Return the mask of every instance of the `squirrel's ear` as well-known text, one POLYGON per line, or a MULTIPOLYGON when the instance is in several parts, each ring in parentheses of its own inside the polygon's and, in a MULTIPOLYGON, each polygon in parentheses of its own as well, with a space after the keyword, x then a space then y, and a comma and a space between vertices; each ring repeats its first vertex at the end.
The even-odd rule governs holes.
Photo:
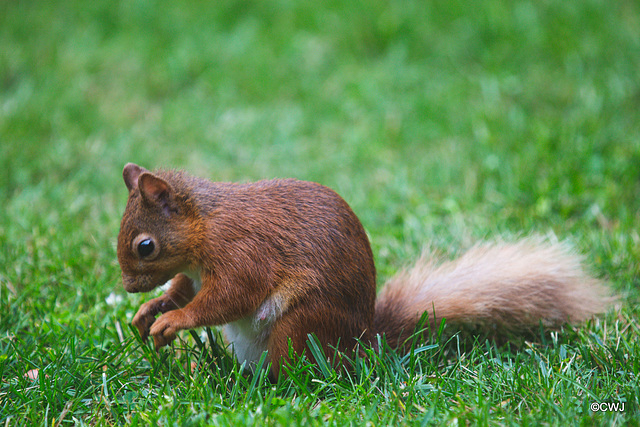
POLYGON ((130 192, 138 187, 138 182, 139 176, 143 173, 148 171, 144 168, 132 163, 125 164, 123 171, 123 176, 125 183, 127 187, 130 192))
POLYGON ((140 189, 140 192, 144 199, 160 206, 164 212, 168 214, 171 212, 172 204, 173 191, 170 185, 166 181, 147 171, 145 171, 138 176, 138 185, 140 189))

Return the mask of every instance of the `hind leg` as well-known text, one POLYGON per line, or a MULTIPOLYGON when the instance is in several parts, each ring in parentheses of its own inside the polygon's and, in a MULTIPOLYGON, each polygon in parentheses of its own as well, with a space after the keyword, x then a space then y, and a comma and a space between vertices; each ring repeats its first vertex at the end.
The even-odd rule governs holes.
POLYGON ((270 375, 274 380, 282 373, 284 373, 283 365, 287 364, 291 362, 289 351, 290 346, 296 356, 300 356, 304 353, 306 346, 306 333, 302 330, 301 325, 297 324, 292 316, 285 315, 275 323, 271 331, 268 342, 268 352, 271 363, 271 371, 270 375))
POLYGON ((299 306, 287 313, 275 323, 269 337, 268 348, 270 359, 272 363, 271 374, 275 378, 283 372, 283 365, 292 362, 289 353, 290 344, 295 356, 299 357, 308 352, 307 347, 308 335, 312 333, 317 337, 324 353, 325 361, 339 369, 342 363, 341 358, 336 356, 336 350, 347 353, 350 358, 350 353, 356 346, 357 338, 367 339, 368 328, 353 318, 353 313, 341 313, 334 309, 332 313, 323 312, 316 307, 306 307, 299 306))

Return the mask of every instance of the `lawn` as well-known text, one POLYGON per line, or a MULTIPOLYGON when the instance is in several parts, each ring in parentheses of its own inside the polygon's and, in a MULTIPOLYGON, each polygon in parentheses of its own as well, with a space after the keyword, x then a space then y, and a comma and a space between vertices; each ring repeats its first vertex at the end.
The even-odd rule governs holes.
POLYGON ((5 425, 366 425, 639 424, 640 314, 640 3, 626 0, 334 1, 288 0, 193 2, 154 0, 0 1, 0 424, 5 425), (320 182, 340 192, 361 219, 372 241, 380 284, 430 246, 453 256, 479 240, 541 234, 567 241, 583 254, 590 271, 620 296, 617 305, 602 316, 580 325, 505 343, 487 336, 460 335, 447 328, 408 354, 370 350, 354 372, 337 372, 298 359, 287 376, 272 384, 262 371, 247 375, 214 340, 215 328, 182 333, 173 346, 157 354, 137 339, 129 322, 140 304, 155 295, 125 294, 114 249, 127 194, 120 172, 127 161, 151 167, 181 168, 216 181, 246 181, 287 176, 320 182), (618 404, 618 410, 592 411, 592 403, 618 404))

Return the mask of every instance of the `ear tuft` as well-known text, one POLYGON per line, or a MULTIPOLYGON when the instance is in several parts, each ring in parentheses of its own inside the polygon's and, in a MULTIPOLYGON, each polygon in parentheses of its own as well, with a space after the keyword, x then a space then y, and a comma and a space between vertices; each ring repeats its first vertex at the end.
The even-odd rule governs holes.
POLYGON ((144 168, 139 166, 133 163, 127 163, 123 170, 123 177, 126 185, 129 191, 130 192, 138 187, 138 181, 139 177, 142 173, 149 172, 144 168))

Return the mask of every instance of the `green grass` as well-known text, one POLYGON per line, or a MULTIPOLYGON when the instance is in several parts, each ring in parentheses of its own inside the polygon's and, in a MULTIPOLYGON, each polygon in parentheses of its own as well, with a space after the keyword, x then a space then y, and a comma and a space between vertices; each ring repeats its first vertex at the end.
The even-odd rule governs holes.
POLYGON ((0 425, 149 425, 246 425, 542 424, 639 424, 639 410, 640 158, 640 6, 634 1, 345 1, 272 0, 203 2, 72 0, 62 2, 0 1, 0 425), (321 182, 337 190, 350 203, 370 234, 381 283, 429 245, 453 255, 481 238, 553 233, 583 252, 592 271, 621 296, 618 308, 583 326, 503 347, 482 337, 435 337, 408 355, 370 351, 354 372, 338 373, 298 360, 287 377, 272 385, 263 374, 241 375, 239 366, 200 332, 183 334, 174 347, 157 355, 137 340, 128 325, 137 308, 149 295, 126 295, 120 282, 114 247, 126 196, 120 169, 130 160, 148 167, 176 167, 216 180, 244 181, 289 176, 321 182), (590 402, 625 402, 625 412, 591 412, 590 402), (25 375, 38 369, 36 381, 25 375))

